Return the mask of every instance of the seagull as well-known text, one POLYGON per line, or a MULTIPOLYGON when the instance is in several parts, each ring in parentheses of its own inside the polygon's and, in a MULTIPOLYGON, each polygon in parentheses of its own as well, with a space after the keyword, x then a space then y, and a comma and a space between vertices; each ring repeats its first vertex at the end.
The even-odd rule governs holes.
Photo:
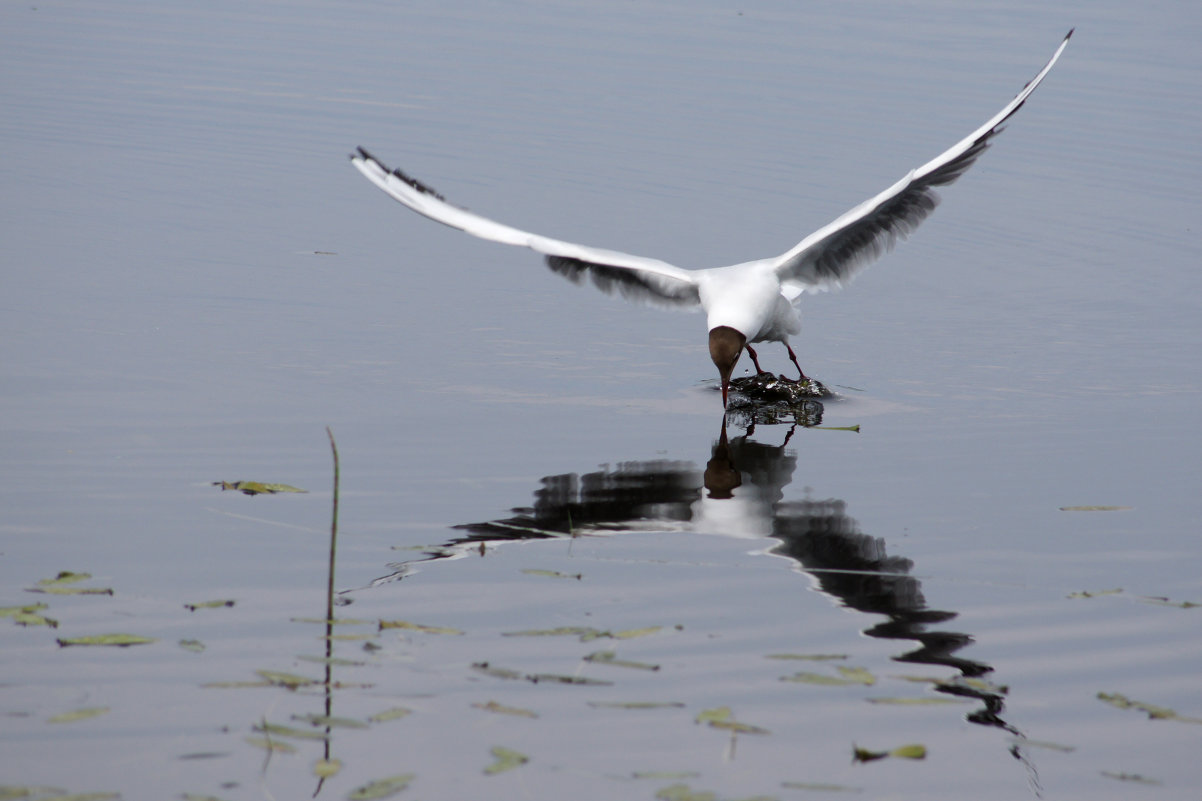
POLYGON ((727 402, 731 373, 745 349, 758 372, 763 372, 752 344, 771 340, 783 344, 802 381, 806 377, 787 338, 800 332, 800 316, 795 305, 803 293, 836 289, 913 232, 941 200, 934 188, 952 183, 970 168, 1055 65, 1073 35, 1070 29, 1046 65, 1004 108, 968 136, 887 188, 828 223, 779 256, 727 266, 696 270, 684 269, 660 260, 558 240, 505 225, 454 205, 430 187, 398 169, 390 169, 361 146, 350 158, 354 166, 375 185, 410 209, 433 220, 485 240, 532 249, 543 255, 550 269, 579 284, 587 274, 601 291, 618 292, 629 299, 675 308, 700 308, 706 312, 710 355, 719 373, 724 408, 727 402))

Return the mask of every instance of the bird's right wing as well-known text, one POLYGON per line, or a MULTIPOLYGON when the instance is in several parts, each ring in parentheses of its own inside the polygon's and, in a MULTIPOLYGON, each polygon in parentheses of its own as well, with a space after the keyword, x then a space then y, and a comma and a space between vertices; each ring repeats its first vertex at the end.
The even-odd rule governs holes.
POLYGON ((775 269, 782 282, 798 294, 802 291, 837 287, 884 253, 900 238, 905 238, 934 210, 939 200, 935 187, 952 183, 971 167, 1002 129, 1005 122, 1019 109, 1056 63, 1072 35, 1071 29, 1048 62, 1013 100, 980 127, 932 160, 910 172, 889 188, 855 207, 807 237, 789 251, 775 259, 775 269))
POLYGON ((480 238, 505 244, 526 247, 544 255, 550 269, 578 283, 588 274, 596 286, 606 292, 620 291, 627 298, 663 305, 685 307, 699 305, 697 281, 693 273, 659 260, 557 240, 517 229, 491 220, 451 204, 429 187, 399 170, 391 170, 364 149, 360 147, 350 160, 361 173, 386 193, 412 210, 440 223, 480 238))

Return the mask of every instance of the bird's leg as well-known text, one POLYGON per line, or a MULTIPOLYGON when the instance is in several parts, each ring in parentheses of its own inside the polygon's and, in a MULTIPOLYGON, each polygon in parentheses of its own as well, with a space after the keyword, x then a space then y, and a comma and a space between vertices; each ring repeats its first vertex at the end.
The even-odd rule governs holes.
POLYGON ((792 362, 798 370, 800 376, 799 380, 807 380, 807 377, 802 370, 798 362, 796 355, 790 345, 786 342, 784 343, 792 362))
POLYGON ((759 364, 757 355, 754 349, 749 344, 745 346, 748 353, 752 360, 758 374, 764 372, 763 368, 759 364))

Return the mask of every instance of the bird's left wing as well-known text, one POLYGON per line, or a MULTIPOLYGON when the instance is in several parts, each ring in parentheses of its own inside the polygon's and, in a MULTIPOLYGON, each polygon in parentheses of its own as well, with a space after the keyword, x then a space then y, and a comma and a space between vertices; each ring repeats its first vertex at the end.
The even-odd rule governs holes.
POLYGON ((807 237, 786 253, 774 259, 776 272, 786 287, 796 292, 837 287, 892 247, 898 238, 906 238, 933 211, 940 200, 933 187, 952 183, 971 166, 1001 130, 1006 120, 1018 110, 1052 68, 1067 45, 1072 33, 1071 29, 1049 61, 1011 102, 984 124, 950 148, 882 192, 857 206, 807 237))
POLYGON ((550 268, 577 283, 588 273, 596 286, 607 292, 620 291, 622 295, 631 299, 672 306, 694 306, 700 304, 696 278, 691 272, 659 260, 557 240, 517 229, 483 217, 449 203, 434 190, 399 170, 391 170, 364 149, 360 147, 350 160, 360 172, 386 193, 414 211, 438 222, 480 238, 505 244, 526 247, 544 255, 550 268))

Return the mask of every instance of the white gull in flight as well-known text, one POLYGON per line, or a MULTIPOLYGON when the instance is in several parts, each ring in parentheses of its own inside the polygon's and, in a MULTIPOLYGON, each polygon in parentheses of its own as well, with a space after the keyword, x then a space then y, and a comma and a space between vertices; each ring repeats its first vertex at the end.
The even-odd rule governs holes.
POLYGON ((719 372, 725 407, 731 374, 744 348, 761 371, 752 343, 774 340, 783 344, 801 377, 805 378, 787 337, 800 332, 800 317, 794 305, 803 293, 837 288, 892 247, 898 238, 906 238, 934 209, 940 200, 933 188, 952 183, 971 166, 1049 72, 1069 42, 1071 29, 1045 66, 1012 101, 976 130, 930 161, 906 174, 901 180, 828 223, 779 256, 711 269, 687 270, 656 259, 562 241, 510 227, 451 204, 431 188, 398 170, 391 170, 361 147, 350 158, 355 167, 386 193, 419 214, 479 238, 529 248, 544 255, 550 268, 578 283, 587 273, 597 287, 608 292, 617 289, 627 298, 674 307, 699 307, 706 311, 710 355, 719 372))

